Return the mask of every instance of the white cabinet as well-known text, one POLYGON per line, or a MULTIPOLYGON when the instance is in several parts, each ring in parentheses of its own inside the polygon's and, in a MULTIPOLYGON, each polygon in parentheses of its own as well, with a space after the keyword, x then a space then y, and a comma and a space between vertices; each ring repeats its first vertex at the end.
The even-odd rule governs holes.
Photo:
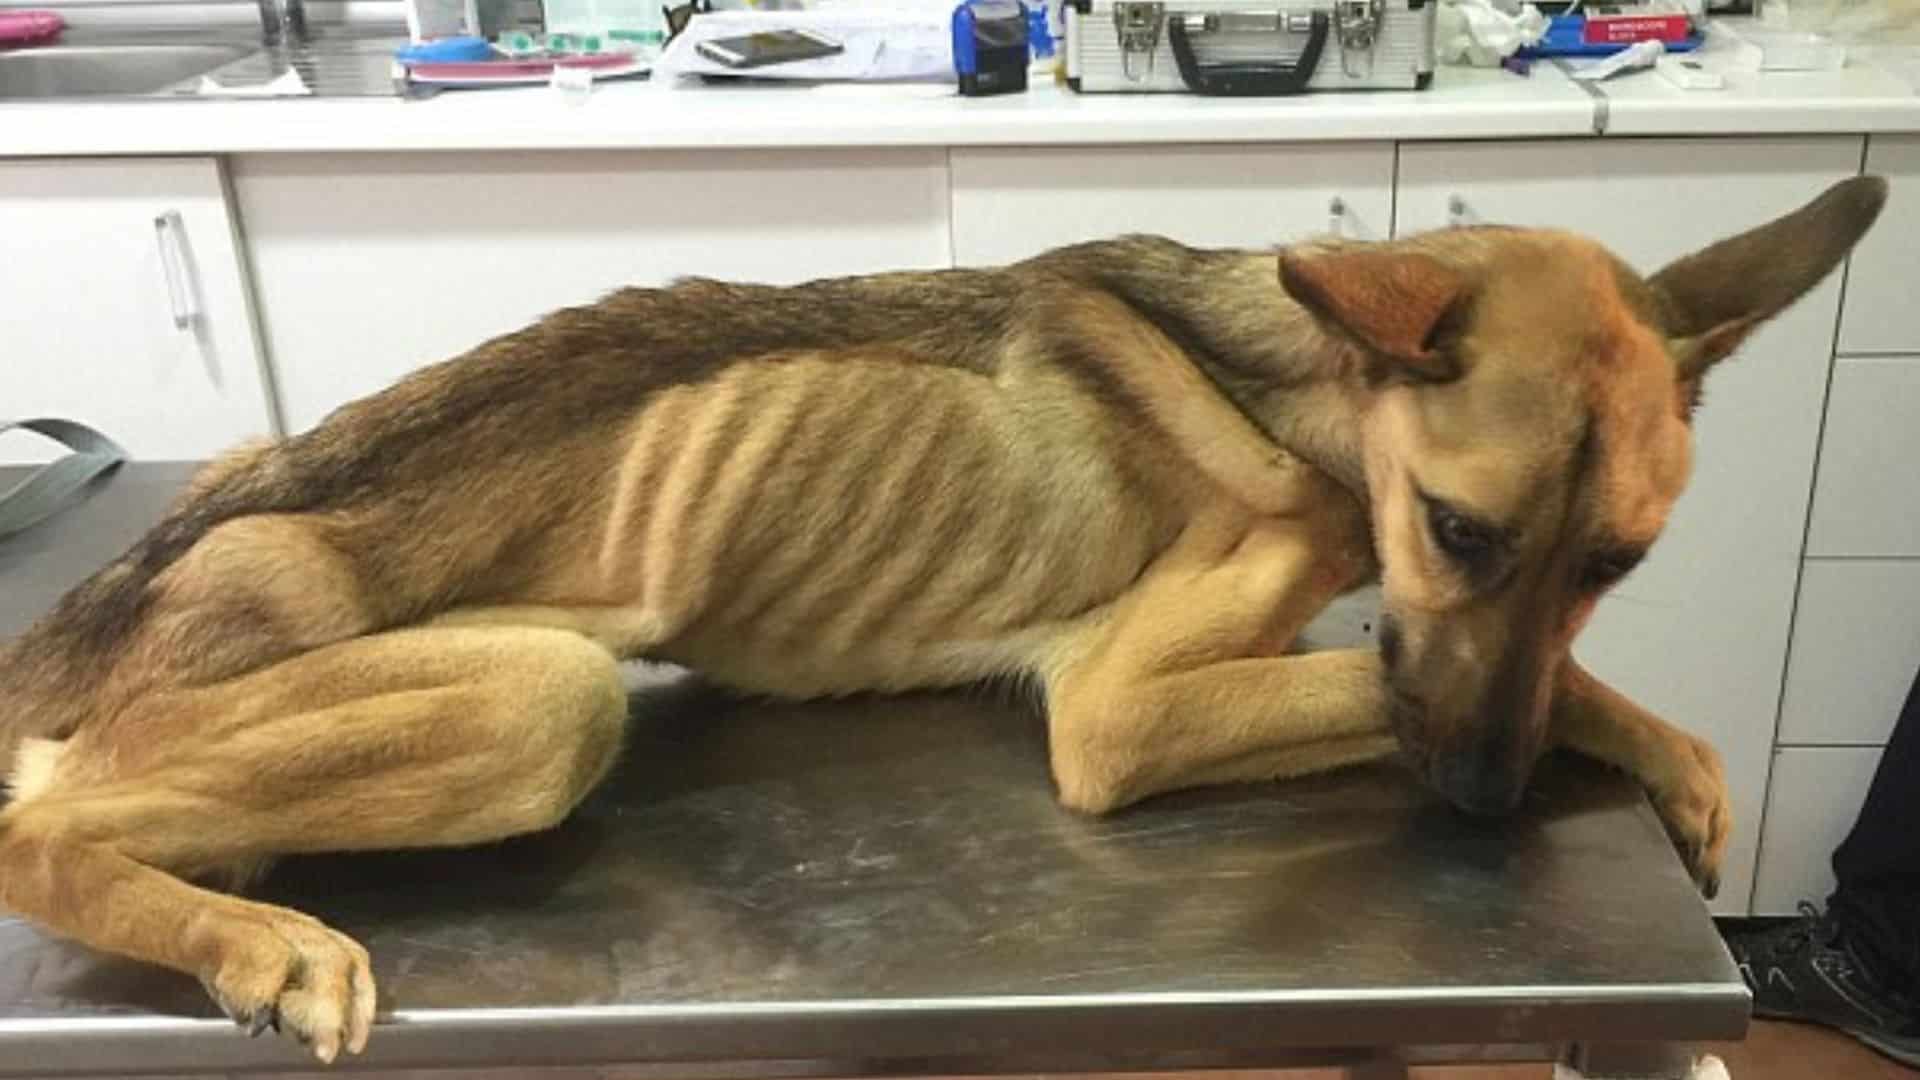
POLYGON ((1802 573, 1779 729, 1781 744, 1885 744, 1920 666, 1920 560, 1809 559, 1802 573))
POLYGON ((1842 358, 1834 365, 1807 542, 1808 555, 1920 557, 1920 483, 1915 483, 1920 461, 1920 356, 1842 358))
MULTIPOLYGON (((1840 288, 1837 274, 1755 337, 1710 377, 1699 419, 1694 477, 1653 554, 1602 606, 1576 650, 1595 671, 1660 714, 1712 741, 1725 757, 1737 821, 1717 910, 1744 911, 1752 873, 1786 652, 1840 288)), ((1420 144, 1401 147, 1396 217, 1401 232, 1446 226, 1453 206, 1469 221, 1566 227, 1592 235, 1648 274, 1669 260, 1790 211, 1859 168, 1859 138, 1642 140, 1491 144, 1420 144)))
POLYGON ((1753 899, 1754 915, 1791 914, 1801 900, 1823 905, 1834 884, 1830 861, 1833 850, 1845 839, 1861 808, 1882 752, 1879 748, 1818 748, 1781 749, 1774 764, 1768 814, 1753 899))
POLYGON ((961 266, 1002 265, 1061 245, 1137 232, 1154 233, 1200 247, 1261 248, 1338 228, 1343 234, 1364 239, 1385 239, 1391 228, 1393 148, 1384 142, 1334 145, 1021 148, 955 149, 951 154, 953 251, 961 266))
MULTIPOLYGON (((200 459, 242 438, 272 433, 269 405, 241 259, 217 161, 210 159, 0 160, 0 322, 5 324, 4 359, 0 359, 0 418, 55 416, 93 424, 142 459, 200 459)), ((61 452, 52 444, 17 432, 0 439, 0 464, 45 461, 61 452)))
POLYGON ((1887 176, 1892 190, 1882 217, 1854 252, 1847 282, 1845 311, 1839 341, 1841 353, 1920 352, 1920 307, 1913 302, 1914 284, 1920 277, 1920 246, 1913 241, 1920 232, 1920 135, 1875 135, 1870 139, 1864 171, 1887 176))
POLYGON ((282 156, 238 158, 234 184, 250 244, 267 335, 289 429, 304 430, 340 404, 379 389, 416 367, 443 360, 560 307, 585 303, 623 285, 660 285, 684 274, 780 283, 823 276, 950 265, 944 150, 829 152, 675 152, 282 156))

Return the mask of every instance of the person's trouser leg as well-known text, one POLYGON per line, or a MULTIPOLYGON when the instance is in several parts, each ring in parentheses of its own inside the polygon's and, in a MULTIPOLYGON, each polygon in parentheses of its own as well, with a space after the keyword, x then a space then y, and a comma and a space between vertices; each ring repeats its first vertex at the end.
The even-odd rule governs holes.
POLYGON ((1920 995, 1920 673, 1916 677, 1853 828, 1831 858, 1838 885, 1829 900, 1828 912, 1842 928, 1847 942, 1872 976, 1885 982, 1887 989, 1905 995, 1920 995))

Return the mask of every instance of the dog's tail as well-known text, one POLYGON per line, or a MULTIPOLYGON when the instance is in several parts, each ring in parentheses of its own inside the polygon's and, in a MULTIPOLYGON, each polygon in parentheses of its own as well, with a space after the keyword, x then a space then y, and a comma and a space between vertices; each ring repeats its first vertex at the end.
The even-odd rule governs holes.
POLYGON ((39 625, 17 638, 0 643, 0 805, 4 803, 17 778, 15 774, 21 745, 30 739, 61 739, 71 734, 92 699, 87 687, 97 684, 102 673, 97 670, 82 671, 62 654, 39 625))
MULTIPOLYGON (((13 773, 13 762, 21 742, 40 733, 35 714, 15 691, 12 673, 20 666, 16 654, 18 650, 18 642, 0 643, 0 781, 7 781, 13 773)), ((0 801, 4 801, 6 788, 0 786, 0 801)))
POLYGON ((217 524, 241 515, 274 508, 275 498, 270 473, 258 467, 278 454, 279 446, 250 445, 209 464, 156 526, 122 555, 75 586, 20 636, 0 643, 0 783, 11 779, 21 743, 28 739, 64 739, 102 706, 102 690, 110 684, 116 665, 150 605, 152 581, 217 524))
POLYGON ((108 680, 119 641, 130 628, 126 619, 135 616, 144 587, 133 570, 130 552, 75 587, 50 611, 18 637, 0 644, 0 781, 12 782, 20 745, 27 739, 61 739, 73 734, 84 717, 97 706, 99 690, 108 680))

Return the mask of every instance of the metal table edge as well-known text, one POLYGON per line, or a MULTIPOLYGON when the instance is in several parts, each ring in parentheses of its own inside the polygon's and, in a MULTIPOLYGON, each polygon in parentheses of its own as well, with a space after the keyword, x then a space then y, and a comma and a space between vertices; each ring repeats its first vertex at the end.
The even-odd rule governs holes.
MULTIPOLYGON (((1743 983, 1710 983, 1568 987, 1474 987, 1468 992, 1384 990, 1163 993, 665 1005, 613 1005, 494 1009, 397 1010, 377 1024, 368 1054, 352 1063, 367 1068, 404 1068, 729 1063, 742 1075, 779 1074, 755 1062, 846 1061, 853 1047, 864 1060, 893 1062, 888 1071, 906 1072, 903 1061, 970 1062, 981 1072, 1029 1072, 1069 1048, 1101 1060, 1182 1060, 1214 1054, 1222 1061, 1303 1060, 1302 1052, 1373 1048, 1383 1012, 1391 1016, 1409 1045, 1489 1046, 1611 1040, 1689 1042, 1744 1038, 1750 1017, 1750 996, 1743 983)), ((250 1039, 225 1020, 145 1016, 0 1020, 0 1077, 172 1070, 293 1070, 312 1067, 297 1048, 277 1038, 250 1039)), ((833 1072, 859 1072, 847 1062, 833 1072)))

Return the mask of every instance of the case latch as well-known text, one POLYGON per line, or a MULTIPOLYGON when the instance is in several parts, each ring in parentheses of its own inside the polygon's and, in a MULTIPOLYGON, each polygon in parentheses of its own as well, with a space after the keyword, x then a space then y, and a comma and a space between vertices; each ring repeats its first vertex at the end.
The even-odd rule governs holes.
POLYGON ((1336 0, 1333 6, 1334 35, 1341 48, 1343 69, 1350 77, 1362 77, 1366 71, 1356 69, 1355 56, 1364 57, 1363 69, 1370 70, 1373 58, 1372 51, 1384 21, 1384 0, 1336 0))
POLYGON ((1114 4, 1113 15, 1120 50, 1123 75, 1130 81, 1143 81, 1152 74, 1155 54, 1158 47, 1165 20, 1165 5, 1159 0, 1120 0, 1114 4))

